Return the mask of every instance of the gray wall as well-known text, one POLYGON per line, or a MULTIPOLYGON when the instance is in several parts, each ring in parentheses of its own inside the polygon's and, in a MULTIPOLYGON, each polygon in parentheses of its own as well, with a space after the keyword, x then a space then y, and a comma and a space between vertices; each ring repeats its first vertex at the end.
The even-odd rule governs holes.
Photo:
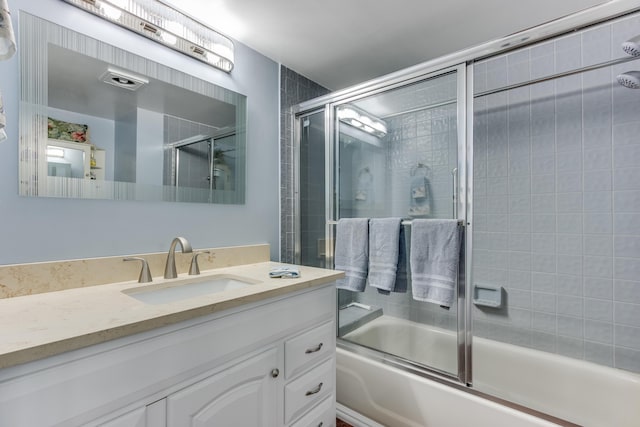
POLYGON ((236 42, 236 66, 231 74, 224 73, 57 0, 20 1, 9 0, 14 30, 19 31, 18 19, 20 9, 127 50, 248 96, 247 187, 246 205, 220 205, 41 198, 18 197, 18 164, 19 55, 0 63, 0 89, 3 93, 9 139, 0 145, 0 237, 4 243, 0 249, 0 264, 92 257, 167 250, 172 237, 179 235, 187 237, 195 248, 260 243, 271 243, 271 257, 277 260, 279 256, 278 223, 278 134, 278 64, 241 44, 236 42))
POLYGON ((164 154, 162 144, 164 140, 164 114, 144 109, 138 108, 137 113, 139 124, 136 130, 136 168, 136 182, 151 185, 162 185, 163 181, 163 168, 164 154))
MULTIPOLYGON (((578 74, 475 99, 474 155, 473 282, 505 287, 506 305, 500 309, 474 309, 474 332, 478 335, 628 370, 640 372, 640 168, 640 92, 622 88, 614 79, 621 72, 640 69, 640 61, 578 74)), ((634 16, 484 61, 476 65, 474 75, 475 91, 479 92, 626 56, 620 47, 622 42, 638 34, 640 27, 640 17, 634 16)))
POLYGON ((131 143, 137 139, 137 120, 138 109, 132 109, 127 116, 115 121, 114 161, 114 177, 115 181, 126 182, 136 182, 137 149, 135 144, 131 143))

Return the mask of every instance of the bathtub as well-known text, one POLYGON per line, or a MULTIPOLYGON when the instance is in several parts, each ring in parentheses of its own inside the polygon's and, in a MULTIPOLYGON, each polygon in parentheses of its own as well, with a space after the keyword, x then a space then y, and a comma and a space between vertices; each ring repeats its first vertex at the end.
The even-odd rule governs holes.
MULTIPOLYGON (((561 356, 480 338, 473 338, 473 388, 585 427, 636 427, 640 425, 640 375, 561 356)), ((396 427, 439 427, 480 426, 505 427, 552 426, 556 424, 453 387, 406 372, 339 347, 337 353, 337 403, 384 425, 396 427)), ((349 341, 383 350, 442 370, 456 372, 457 364, 450 355, 455 354, 456 336, 450 331, 384 315, 345 336, 349 341)))

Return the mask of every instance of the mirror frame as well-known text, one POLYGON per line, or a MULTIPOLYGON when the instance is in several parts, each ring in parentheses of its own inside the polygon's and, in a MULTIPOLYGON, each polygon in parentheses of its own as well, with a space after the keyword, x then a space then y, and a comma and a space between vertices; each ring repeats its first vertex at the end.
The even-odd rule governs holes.
POLYGON ((21 73, 19 167, 19 192, 20 196, 95 199, 214 203, 233 204, 245 204, 246 182, 247 97, 243 95, 111 45, 22 11, 20 15, 20 59, 21 73), (178 87, 228 103, 236 106, 237 158, 243 160, 237 162, 234 190, 214 190, 142 184, 114 181, 100 181, 85 179, 48 176, 46 149, 48 142, 47 127, 48 107, 48 47, 50 43, 136 73, 174 85, 178 87))

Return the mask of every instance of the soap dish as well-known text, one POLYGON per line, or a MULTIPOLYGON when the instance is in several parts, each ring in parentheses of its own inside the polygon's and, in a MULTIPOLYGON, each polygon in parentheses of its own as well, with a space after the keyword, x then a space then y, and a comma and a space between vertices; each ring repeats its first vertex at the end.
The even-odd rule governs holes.
POLYGON ((494 308, 498 308, 502 306, 502 294, 503 294, 501 286, 495 286, 480 284, 474 284, 473 289, 473 303, 478 306, 482 306, 494 308))

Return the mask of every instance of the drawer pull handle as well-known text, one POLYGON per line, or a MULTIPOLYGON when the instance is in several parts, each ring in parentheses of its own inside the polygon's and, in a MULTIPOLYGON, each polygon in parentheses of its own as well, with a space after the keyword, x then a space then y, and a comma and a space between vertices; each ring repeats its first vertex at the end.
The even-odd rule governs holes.
POLYGON ((319 393, 323 385, 322 381, 318 386, 313 389, 306 392, 305 396, 310 396, 319 393))
POLYGON ((279 375, 279 369, 275 368, 273 370, 272 368, 271 375, 273 378, 277 378, 279 375))
POLYGON ((323 346, 323 344, 322 342, 317 345, 317 346, 312 348, 308 348, 305 352, 305 354, 309 354, 314 353, 320 351, 323 346))

